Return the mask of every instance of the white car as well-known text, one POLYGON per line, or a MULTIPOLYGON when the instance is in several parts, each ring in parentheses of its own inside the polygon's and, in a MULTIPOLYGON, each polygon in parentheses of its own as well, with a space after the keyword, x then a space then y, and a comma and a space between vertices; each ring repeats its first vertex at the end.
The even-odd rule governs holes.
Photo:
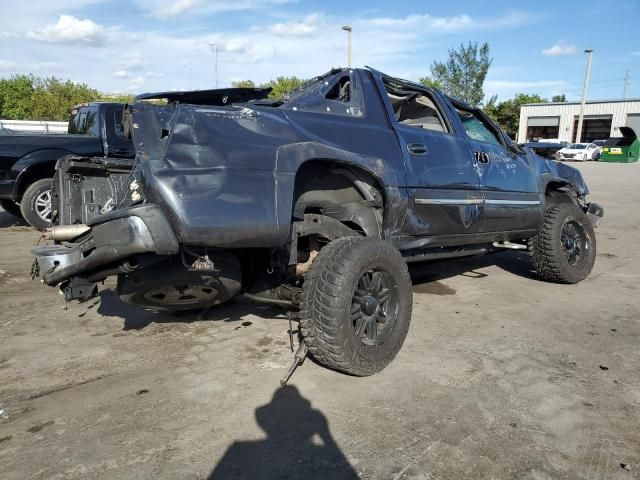
POLYGON ((566 160, 580 161, 595 160, 599 158, 601 152, 600 147, 593 143, 575 143, 559 150, 556 154, 556 159, 561 161, 566 160))

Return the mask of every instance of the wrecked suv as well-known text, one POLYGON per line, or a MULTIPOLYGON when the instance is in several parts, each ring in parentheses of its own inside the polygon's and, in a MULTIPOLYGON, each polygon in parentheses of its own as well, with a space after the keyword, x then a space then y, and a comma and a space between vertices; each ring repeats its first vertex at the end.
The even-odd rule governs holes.
MULTIPOLYGON (((491 253, 505 248, 527 250, 539 278, 573 284, 586 278, 595 263, 596 247, 594 228, 604 211, 586 198, 589 192, 578 170, 519 148, 481 111, 436 90, 368 69, 337 69, 316 78, 284 100, 269 100, 269 89, 233 89, 141 95, 128 116, 137 154, 133 171, 117 171, 100 162, 100 177, 110 193, 95 216, 80 206, 77 215, 50 233, 56 244, 35 247, 35 270, 47 285, 59 285, 67 300, 86 299, 96 294, 98 282, 116 274, 118 295, 126 302, 153 309, 177 311, 207 308, 242 294, 254 300, 286 307, 300 324, 299 362, 309 352, 323 365, 354 375, 370 375, 383 369, 397 354, 406 336, 411 318, 412 288, 407 263, 491 253), (159 97, 167 100, 167 105, 157 105, 159 97)), ((58 179, 61 210, 68 207, 71 197, 96 200, 103 191, 90 173, 96 159, 70 158, 58 164, 58 179)))

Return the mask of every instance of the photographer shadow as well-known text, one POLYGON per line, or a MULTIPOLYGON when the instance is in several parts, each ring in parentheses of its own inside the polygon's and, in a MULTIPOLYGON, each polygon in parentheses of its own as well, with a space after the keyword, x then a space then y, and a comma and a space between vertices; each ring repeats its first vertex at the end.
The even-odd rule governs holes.
POLYGON ((232 444, 210 474, 209 480, 234 479, 322 479, 349 480, 358 478, 357 474, 337 445, 331 435, 326 418, 320 411, 312 408, 310 402, 301 396, 297 388, 292 385, 277 389, 270 403, 256 409, 255 414, 258 425, 264 430, 267 436, 264 440, 250 441, 237 441, 232 444))

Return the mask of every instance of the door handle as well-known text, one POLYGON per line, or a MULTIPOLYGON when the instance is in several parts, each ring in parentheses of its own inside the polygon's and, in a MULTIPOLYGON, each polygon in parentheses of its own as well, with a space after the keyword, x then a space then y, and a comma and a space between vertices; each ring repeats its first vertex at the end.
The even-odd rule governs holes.
POLYGON ((409 152, 410 153, 416 155, 427 155, 428 151, 427 147, 425 145, 417 143, 410 143, 406 145, 409 152))
POLYGON ((487 152, 476 151, 475 153, 474 151, 474 158, 477 163, 481 163, 485 164, 489 162, 489 156, 487 152))
POLYGON ((114 153, 117 154, 130 154, 130 150, 126 148, 114 148, 114 153))

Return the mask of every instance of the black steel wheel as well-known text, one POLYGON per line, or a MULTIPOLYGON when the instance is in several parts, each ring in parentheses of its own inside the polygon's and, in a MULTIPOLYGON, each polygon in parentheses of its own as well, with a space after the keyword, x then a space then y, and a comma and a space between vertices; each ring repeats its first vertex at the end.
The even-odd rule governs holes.
POLYGON ((130 273, 118 275, 117 291, 120 297, 124 302, 155 310, 177 312, 200 309, 224 303, 230 300, 240 292, 242 283, 242 277, 240 263, 236 256, 228 252, 221 251, 208 254, 214 265, 214 270, 189 270, 179 261, 168 261, 130 273))
POLYGON ((528 248, 531 259, 538 276, 545 280, 561 283, 577 283, 585 279, 589 274, 594 266, 596 255, 596 241, 594 229, 586 215, 578 205, 566 203, 565 204, 553 205, 546 210, 543 226, 536 235, 528 241, 528 248))
POLYGON ((301 333, 310 352, 318 361, 327 367, 357 376, 371 375, 384 369, 393 359, 400 349, 406 336, 411 318, 412 300, 412 286, 406 263, 398 251, 389 243, 380 239, 357 237, 344 237, 332 241, 320 251, 304 279, 300 318, 301 333))

